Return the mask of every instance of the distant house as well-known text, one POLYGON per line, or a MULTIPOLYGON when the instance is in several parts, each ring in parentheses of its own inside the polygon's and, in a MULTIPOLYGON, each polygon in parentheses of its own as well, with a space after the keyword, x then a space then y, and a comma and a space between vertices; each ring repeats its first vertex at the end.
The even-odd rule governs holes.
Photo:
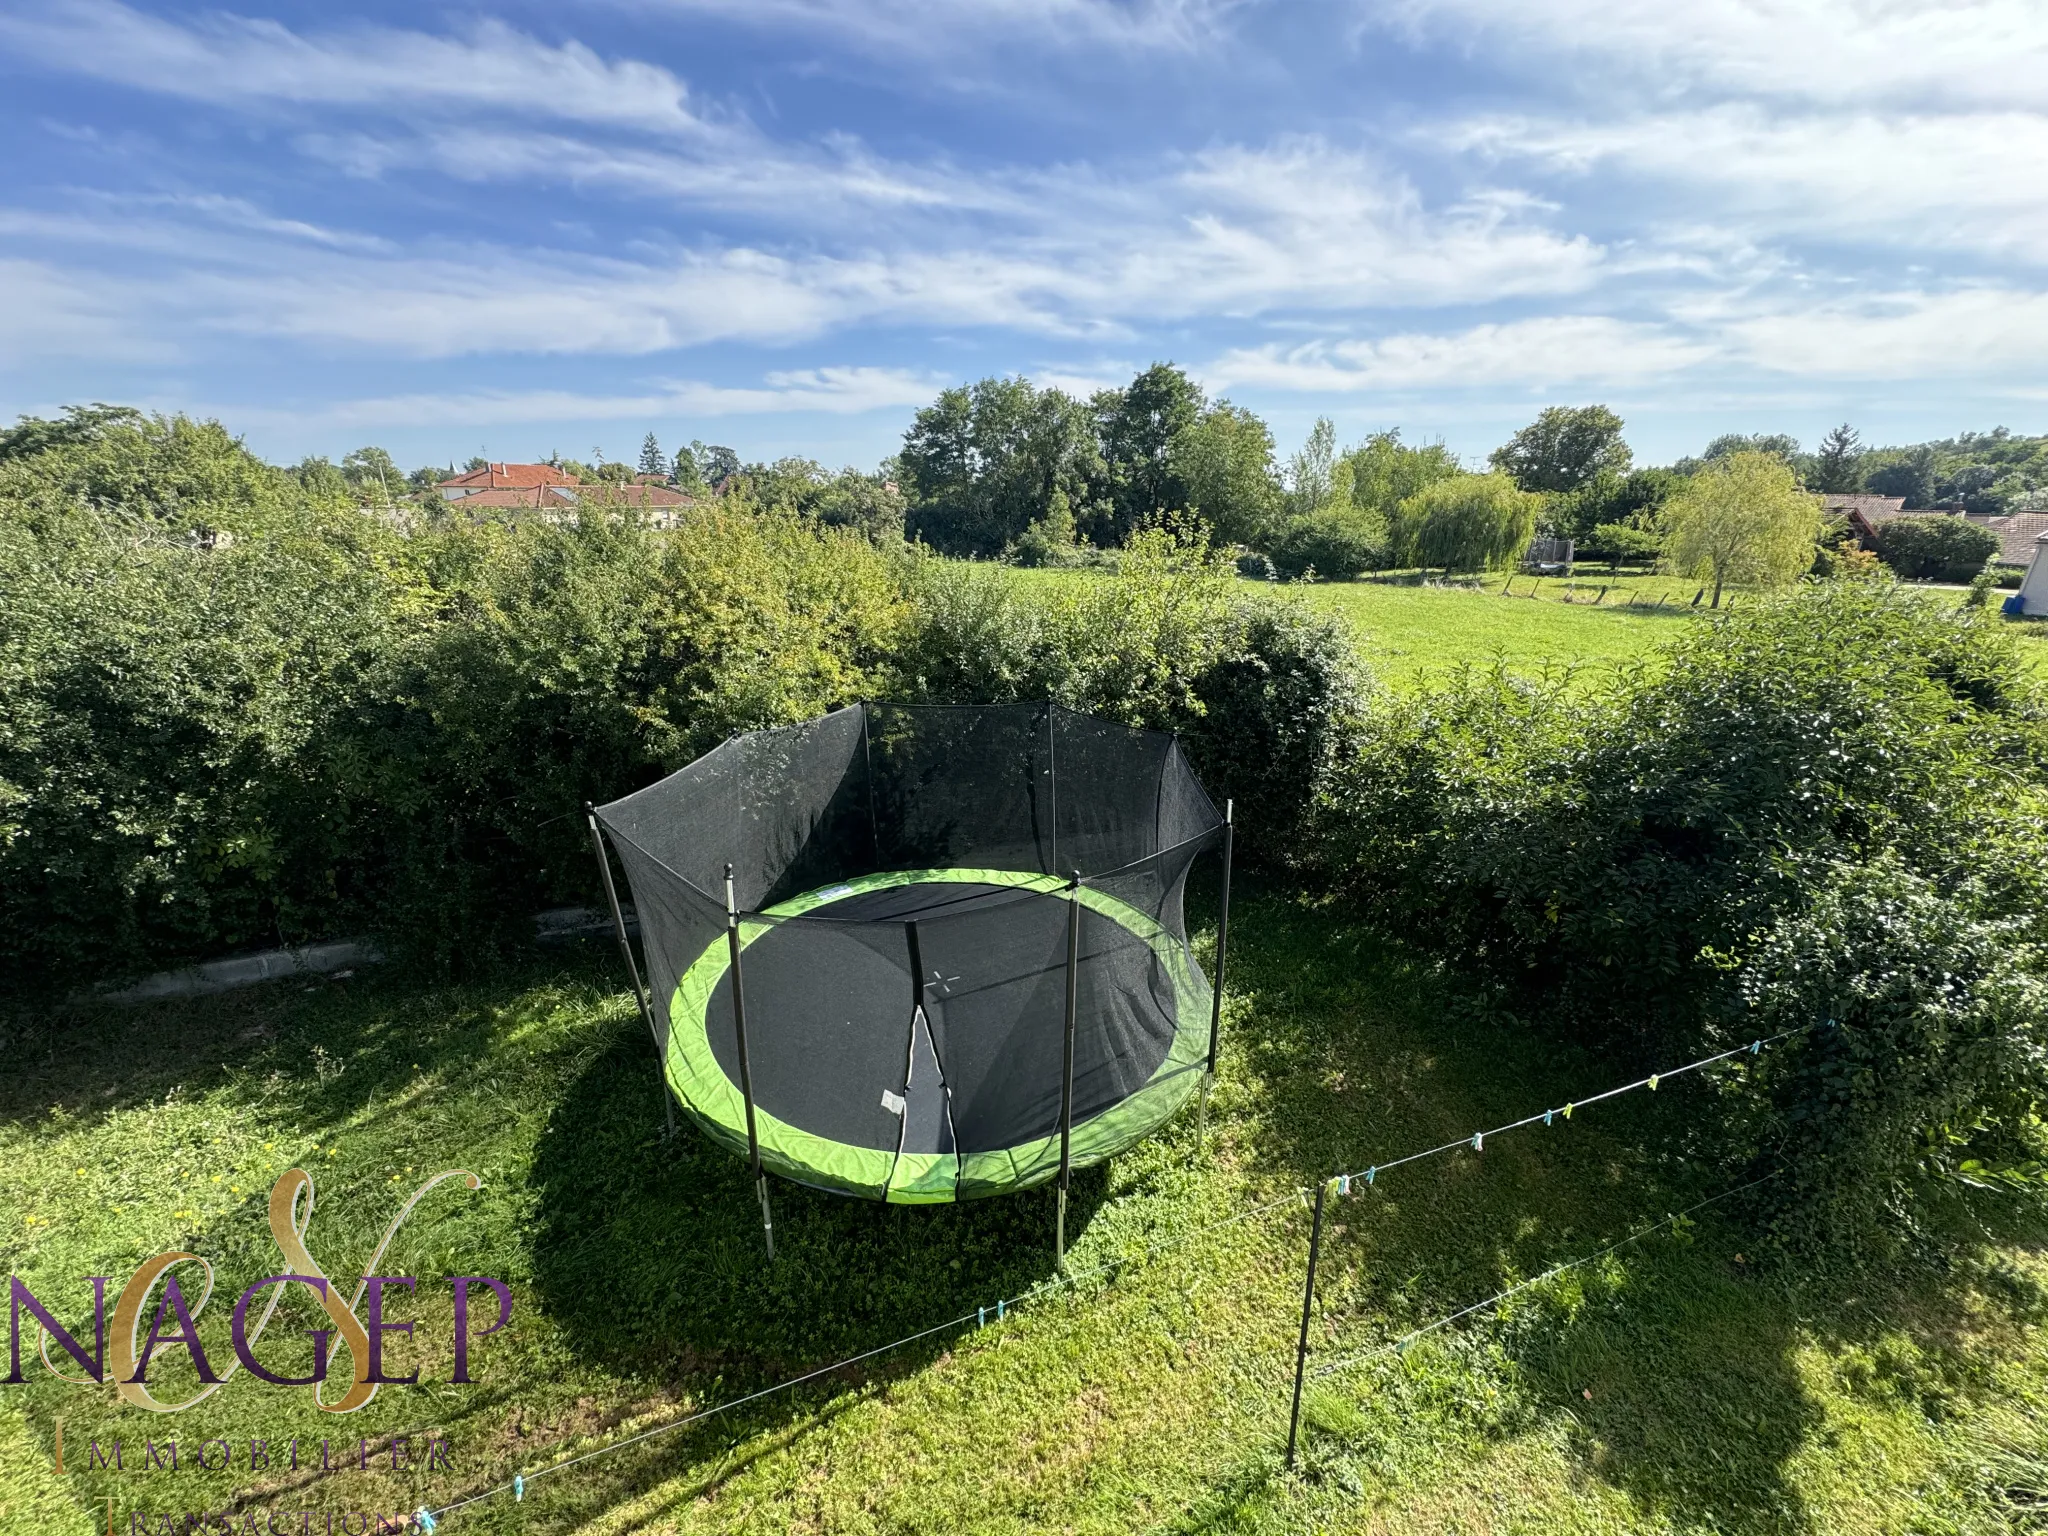
POLYGON ((1905 515, 1904 499, 1864 494, 1821 493, 1824 515, 1832 517, 1845 517, 1859 544, 1866 549, 1873 547, 1877 529, 1882 522, 1905 515))
POLYGON ((2043 536, 2048 534, 2048 511, 2031 511, 2003 515, 1978 513, 1964 513, 1968 521, 1991 532, 1999 538, 2001 547, 1995 563, 2011 566, 2027 566, 2034 561, 2036 547, 2043 536))
POLYGON ((448 502, 473 513, 532 510, 548 521, 561 521, 584 509, 612 507, 644 510, 655 527, 673 526, 680 509, 696 504, 696 498, 660 484, 638 482, 585 484, 546 465, 492 465, 441 485, 448 502), (498 483, 483 484, 486 477, 498 483))
POLYGON ((480 468, 442 481, 438 489, 446 500, 464 500, 477 495, 503 491, 521 491, 536 492, 545 487, 572 487, 580 484, 577 478, 546 464, 522 464, 490 463, 480 468))

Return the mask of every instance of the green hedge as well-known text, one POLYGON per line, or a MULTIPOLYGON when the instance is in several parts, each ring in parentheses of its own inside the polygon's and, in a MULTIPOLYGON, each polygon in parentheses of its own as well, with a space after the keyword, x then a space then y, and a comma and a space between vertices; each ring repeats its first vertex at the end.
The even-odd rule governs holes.
POLYGON ((741 501, 698 511, 672 532, 610 517, 556 527, 428 516, 408 532, 349 508, 304 503, 289 481, 251 460, 226 474, 212 461, 243 451, 216 429, 115 417, 0 465, 0 642, 0 963, 12 986, 34 990, 132 974, 229 950, 367 931, 396 949, 462 965, 513 941, 538 905, 592 900, 590 852, 577 807, 637 788, 742 730, 806 718, 860 698, 1043 699, 1184 732, 1219 795, 1235 795, 1260 845, 1283 853, 1360 688, 1344 637, 1321 620, 1239 596, 1226 567, 1166 530, 1140 534, 1115 575, 1036 585, 741 501), (146 474, 132 502, 93 501, 79 491, 121 448, 166 456, 189 486, 194 456, 211 466, 218 497, 155 494, 146 474))
POLYGON ((1607 686, 1574 690, 1493 670, 1472 672, 1438 694, 1374 709, 1318 811, 1321 859, 1332 881, 1385 923, 1481 986, 1501 1010, 1645 1068, 1832 1016, 1838 1029, 1798 1046, 1799 1078, 1747 1094, 1723 1125, 1731 1145, 1762 1161, 1815 1162, 1794 1179, 1805 1232, 1868 1231, 1867 1208, 1915 1172, 2018 1141, 2048 1090, 2048 1031, 2037 990, 2022 984, 2048 935, 2048 728, 2006 633, 1981 614, 1867 584, 1839 583, 1699 622, 1660 670, 1623 673, 1607 686))

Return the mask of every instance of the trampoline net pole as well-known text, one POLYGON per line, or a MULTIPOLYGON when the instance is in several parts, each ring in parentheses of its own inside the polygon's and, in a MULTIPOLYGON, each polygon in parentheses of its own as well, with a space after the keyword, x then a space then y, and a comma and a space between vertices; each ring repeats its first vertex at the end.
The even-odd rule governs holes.
POLYGON ((733 1014, 750 1158, 762 1212, 768 1257, 773 1258, 772 1216, 767 1181, 761 1160, 751 1079, 747 1032, 745 1020, 742 962, 742 944, 735 890, 734 867, 729 861, 724 869, 729 958, 732 981, 733 1014))
POLYGON ((1080 876, 1076 870, 1070 879, 1064 1010, 1064 1028, 1059 1173, 1056 1220, 1056 1252, 1059 1263, 1064 1264, 1065 1219, 1070 1183, 1070 1140, 1072 1123, 1079 947, 1081 921, 1080 876))
POLYGON ((1197 1155, 1201 1152, 1205 1136, 1208 1101, 1216 1074, 1220 1037, 1220 1024, 1226 974, 1234 827, 1234 800, 1227 799, 1224 818, 1222 852, 1222 876, 1217 947, 1208 1055, 1198 1103, 1197 1132, 1197 1155))
POLYGON ((633 956, 616 891, 602 832, 591 803, 585 802, 584 807, 617 939, 631 976, 635 997, 656 1049, 658 1083, 664 1108, 667 1134, 672 1138, 675 1133, 673 1106, 667 1082, 662 1039, 653 1016, 650 996, 644 987, 638 966, 633 956))

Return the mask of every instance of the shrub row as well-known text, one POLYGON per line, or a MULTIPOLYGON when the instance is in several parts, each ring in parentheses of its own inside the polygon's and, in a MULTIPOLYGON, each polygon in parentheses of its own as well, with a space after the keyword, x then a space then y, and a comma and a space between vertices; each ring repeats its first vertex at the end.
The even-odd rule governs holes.
POLYGON ((1285 605, 1240 597, 1227 570, 1164 531, 1139 536, 1112 577, 1034 585, 733 499, 664 533, 611 517, 566 526, 449 524, 405 534, 352 511, 268 505, 227 542, 212 536, 233 506, 136 513, 45 496, 0 518, 0 965, 15 985, 37 988, 141 971, 218 951, 362 931, 454 963, 504 942, 539 904, 591 900, 592 859, 577 807, 636 788, 741 730, 806 718, 863 697, 994 701, 1047 698, 1136 723, 1183 731, 1217 794, 1236 796, 1252 849, 1292 839, 1359 688, 1348 643, 1337 627, 1285 605))

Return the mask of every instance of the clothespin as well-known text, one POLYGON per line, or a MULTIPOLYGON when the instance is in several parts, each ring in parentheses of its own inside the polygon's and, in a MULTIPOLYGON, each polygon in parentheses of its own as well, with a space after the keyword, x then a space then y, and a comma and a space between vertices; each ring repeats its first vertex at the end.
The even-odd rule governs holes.
POLYGON ((999 1299, 997 1310, 998 1321, 1003 1320, 1006 1312, 1006 1299, 999 1299))
POLYGON ((1475 1132, 1471 1141, 1471 1146, 1475 1152, 1483 1151, 1483 1132, 1475 1132))
POLYGON ((1566 1120, 1570 1120, 1573 1114, 1574 1105, 1570 1103, 1562 1108, 1562 1113, 1566 1120))
POLYGON ((1338 1177, 1338 1192, 1341 1197, 1349 1197, 1350 1191, 1351 1175, 1345 1174, 1338 1177))
POLYGON ((1552 1125, 1554 1111, 1547 1108, 1543 1116, 1543 1122, 1546 1127, 1552 1125))
POLYGON ((415 1512, 414 1520, 420 1530, 430 1535, 436 1530, 436 1522, 433 1516, 423 1505, 415 1512))
POLYGON ((1365 1180, 1369 1187, 1375 1183, 1376 1175, 1376 1166, 1368 1168, 1365 1175, 1365 1180))
POLYGON ((1652 1074, 1647 1081, 1647 1085, 1650 1091, 1656 1091, 1660 1080, 1658 1074, 1652 1074))
POLYGON ((987 1309, 984 1305, 983 1307, 978 1308, 978 1316, 977 1327, 985 1327, 987 1319, 987 1309))
POLYGON ((513 1483, 515 1502, 523 1501, 525 1486, 523 1474, 516 1474, 513 1483))
POLYGON ((1752 1043, 1748 1053, 1756 1057, 1760 1052, 1762 1041, 1759 1039, 1752 1043))

